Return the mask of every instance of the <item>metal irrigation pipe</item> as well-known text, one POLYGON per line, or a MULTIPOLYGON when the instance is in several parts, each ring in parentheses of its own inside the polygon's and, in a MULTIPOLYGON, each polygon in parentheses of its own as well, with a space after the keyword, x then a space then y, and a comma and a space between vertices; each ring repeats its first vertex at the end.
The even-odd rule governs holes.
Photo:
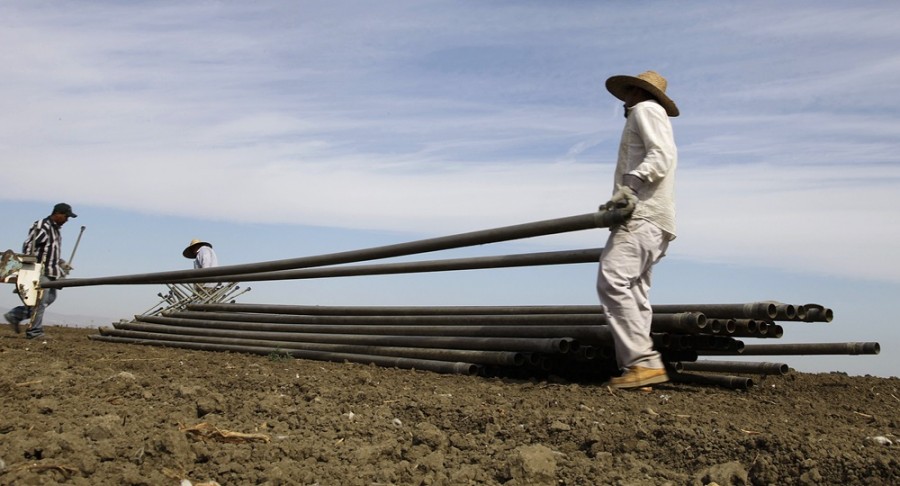
POLYGON ((516 352, 449 349, 351 345, 262 340, 252 339, 183 335, 104 328, 99 329, 101 335, 146 340, 206 343, 266 347, 277 349, 298 349, 310 351, 403 357, 409 358, 472 363, 482 365, 509 366, 521 366, 525 361, 525 354, 516 352))
POLYGON ((275 323, 282 324, 329 324, 352 325, 404 325, 408 326, 429 325, 597 325, 606 325, 606 317, 602 315, 580 314, 566 314, 562 315, 544 314, 510 315, 442 315, 436 314, 420 315, 298 315, 218 312, 181 311, 167 314, 167 317, 188 319, 275 323))
POLYGON ((675 349, 691 349, 703 352, 705 355, 708 352, 734 352, 739 353, 745 346, 743 341, 737 340, 730 336, 724 336, 700 334, 694 335, 671 335, 672 343, 671 347, 675 349))
POLYGON ((480 369, 477 365, 470 363, 459 363, 386 356, 366 355, 360 355, 348 353, 333 353, 316 351, 296 350, 276 350, 272 348, 191 342, 178 342, 135 339, 97 335, 92 335, 88 337, 94 340, 118 343, 127 343, 210 351, 227 351, 268 355, 276 352, 298 358, 322 361, 349 362, 364 364, 374 364, 385 367, 393 367, 403 369, 416 369, 442 373, 476 375, 480 369))
POLYGON ((788 364, 782 363, 760 362, 724 361, 715 361, 703 360, 705 361, 685 362, 677 362, 673 364, 677 372, 686 371, 721 372, 736 373, 773 374, 785 375, 789 370, 788 364))
POLYGON ((763 337, 772 338, 781 338, 783 335, 783 326, 777 324, 773 324, 768 327, 767 334, 763 337))
POLYGON ((265 262, 176 271, 77 279, 62 279, 50 282, 44 288, 57 288, 112 284, 155 284, 176 282, 186 279, 213 277, 230 280, 241 280, 240 275, 247 274, 295 269, 347 263, 403 256, 485 244, 610 226, 622 222, 629 215, 616 210, 612 210, 496 228, 364 249, 265 262))
MULTIPOLYGON (((598 263, 603 248, 590 249, 478 257, 380 264, 332 266, 317 268, 307 268, 270 272, 244 274, 240 275, 240 281, 264 281, 359 276, 418 273, 465 270, 565 264, 598 263)), ((187 279, 184 282, 215 282, 220 280, 211 276, 203 278, 187 279)))
POLYGON ((256 322, 221 321, 150 316, 141 316, 137 321, 149 323, 181 327, 190 327, 204 329, 225 329, 247 331, 286 332, 309 334, 373 335, 406 336, 443 336, 501 338, 570 338, 582 343, 607 345, 612 343, 612 336, 609 326, 589 325, 543 326, 475 325, 373 325, 313 324, 280 324, 256 322))
POLYGON ((880 353, 880 344, 877 342, 844 342, 842 343, 810 343, 788 344, 759 344, 745 345, 740 355, 752 355, 876 355, 880 353))
MULTIPOLYGON (((313 315, 439 315, 508 315, 531 314, 603 314, 604 310, 602 305, 543 305, 521 306, 329 306, 273 304, 217 303, 201 304, 197 303, 186 306, 188 310, 280 314, 313 315)), ((702 313, 707 317, 727 320, 725 324, 725 332, 729 333, 733 325, 739 330, 751 321, 754 330, 757 322, 774 319, 778 314, 778 304, 771 302, 753 302, 742 304, 698 304, 690 305, 670 304, 654 305, 652 309, 655 317, 663 314, 702 313), (757 318, 740 317, 749 315, 757 318)))
MULTIPOLYGON (((594 314, 534 314, 512 315, 424 315, 418 316, 396 315, 387 316, 369 315, 291 315, 183 311, 172 313, 166 316, 173 318, 219 321, 229 321, 288 324, 329 324, 352 325, 401 325, 412 326, 435 325, 471 325, 542 326, 552 327, 577 325, 592 326, 602 326, 607 324, 607 316, 594 314)), ((679 314, 658 314, 653 316, 652 321, 653 330, 657 332, 675 332, 696 333, 704 329, 706 322, 705 315, 696 313, 683 313, 679 314)), ((139 320, 145 320, 143 316, 135 316, 139 320)))
POLYGON ((210 304, 189 304, 186 309, 201 311, 217 311, 233 313, 289 314, 298 315, 393 316, 469 315, 511 315, 534 314, 603 314, 603 307, 599 305, 544 305, 522 306, 332 306, 240 303, 228 304, 210 304))
POLYGON ((500 351, 552 353, 567 353, 578 346, 572 338, 500 338, 441 336, 408 336, 386 335, 337 334, 237 330, 173 326, 127 322, 120 322, 115 324, 116 329, 121 329, 186 335, 223 337, 316 343, 366 345, 375 346, 391 346, 500 351))
POLYGON ((758 320, 754 319, 745 319, 734 319, 735 328, 734 335, 739 336, 755 336, 759 335, 758 320))
POLYGON ((674 382, 707 385, 712 385, 719 386, 730 389, 747 389, 752 386, 753 382, 750 378, 736 376, 718 375, 709 375, 681 373, 669 373, 670 379, 674 382))
POLYGON ((806 322, 832 322, 834 315, 833 310, 817 304, 804 304, 805 317, 802 320, 806 322))
MULTIPOLYGON (((659 351, 664 361, 671 362, 692 362, 698 360, 698 352, 695 350, 666 350, 664 349, 659 351)), ((612 353, 613 357, 614 353, 612 353)))
POLYGON ((714 334, 726 334, 730 335, 734 334, 736 330, 735 319, 707 319, 707 327, 710 332, 714 334))
POLYGON ((778 314, 778 307, 777 303, 771 302, 750 302, 752 303, 734 304, 675 304, 653 305, 652 308, 654 313, 701 312, 709 318, 715 318, 724 319, 733 318, 774 319, 778 314))

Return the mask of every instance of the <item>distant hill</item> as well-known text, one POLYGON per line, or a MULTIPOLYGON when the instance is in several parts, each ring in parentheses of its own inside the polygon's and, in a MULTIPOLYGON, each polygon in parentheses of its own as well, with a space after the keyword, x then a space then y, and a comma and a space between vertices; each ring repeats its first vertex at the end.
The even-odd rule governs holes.
POLYGON ((66 314, 54 313, 49 311, 45 313, 44 325, 60 325, 72 327, 93 327, 108 326, 115 322, 121 319, 130 318, 133 316, 127 316, 111 317, 70 314, 66 314))

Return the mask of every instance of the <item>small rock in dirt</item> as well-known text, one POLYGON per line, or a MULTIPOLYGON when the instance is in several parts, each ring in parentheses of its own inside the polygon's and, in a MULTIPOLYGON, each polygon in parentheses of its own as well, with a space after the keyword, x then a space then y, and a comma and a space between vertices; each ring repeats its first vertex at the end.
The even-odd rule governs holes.
POLYGON ((823 477, 817 468, 814 468, 809 471, 803 473, 800 477, 800 484, 804 484, 813 485, 823 484, 823 477))
POLYGON ((85 436, 91 440, 97 441, 109 439, 119 434, 122 421, 121 417, 115 414, 110 414, 89 419, 90 424, 85 431, 85 436))
POLYGON ((888 446, 892 446, 893 442, 885 436, 871 436, 864 439, 864 444, 869 445, 888 446))
POLYGON ((710 467, 698 474, 694 484, 707 486, 713 483, 725 486, 741 486, 750 485, 747 471, 742 464, 736 461, 719 464, 710 467))
POLYGON ((435 451, 423 458, 420 463, 423 466, 429 471, 443 471, 445 467, 445 459, 444 454, 439 451, 435 451))
POLYGON ((465 435, 458 433, 454 433, 449 436, 450 445, 464 451, 469 450, 473 450, 477 449, 478 445, 474 439, 471 435, 465 435))
POLYGON ((508 462, 510 476, 520 484, 552 486, 557 484, 557 463, 554 451, 540 444, 517 447, 508 462))
POLYGON ((752 465, 748 475, 751 480, 752 484, 776 484, 778 480, 777 468, 773 465, 770 458, 762 454, 752 465))
POLYGON ((194 457, 193 451, 187 437, 184 433, 174 430, 167 430, 155 434, 152 443, 152 450, 175 458, 180 461, 193 461, 194 457))
POLYGON ((551 425, 549 430, 557 432, 561 431, 567 431, 572 430, 570 426, 562 422, 558 421, 554 421, 551 425))
POLYGON ((413 444, 425 444, 433 450, 438 450, 444 448, 448 445, 449 441, 446 435, 439 428, 432 424, 425 422, 421 422, 416 425, 413 434, 413 444))
POLYGON ((202 418, 210 414, 218 413, 222 413, 224 408, 223 404, 224 400, 224 396, 218 393, 211 393, 206 395, 201 396, 196 400, 195 405, 197 414, 197 418, 202 418))
POLYGON ((179 398, 187 398, 191 397, 195 395, 200 391, 200 387, 196 386, 179 386, 176 391, 176 396, 179 398))

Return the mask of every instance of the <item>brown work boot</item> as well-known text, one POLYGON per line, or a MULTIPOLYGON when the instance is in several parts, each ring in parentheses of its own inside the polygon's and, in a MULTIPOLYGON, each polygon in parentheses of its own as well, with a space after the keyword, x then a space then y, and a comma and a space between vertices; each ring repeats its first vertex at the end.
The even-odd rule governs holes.
POLYGON ((611 378, 608 384, 611 388, 624 389, 642 387, 649 385, 668 382, 669 378, 664 368, 651 368, 635 366, 626 370, 624 374, 620 377, 611 378))

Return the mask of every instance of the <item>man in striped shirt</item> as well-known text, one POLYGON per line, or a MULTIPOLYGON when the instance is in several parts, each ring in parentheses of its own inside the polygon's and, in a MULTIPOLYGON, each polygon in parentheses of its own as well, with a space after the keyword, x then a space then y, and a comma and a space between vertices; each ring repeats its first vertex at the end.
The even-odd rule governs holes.
MULTIPOLYGON (((37 257, 37 262, 43 265, 43 274, 42 279, 55 280, 65 276, 71 268, 61 257, 61 241, 60 228, 71 218, 77 217, 69 204, 60 203, 55 205, 50 216, 34 223, 31 228, 27 239, 23 244, 23 253, 37 257)), ((55 301, 57 296, 57 289, 44 289, 42 299, 36 307, 19 306, 6 313, 4 317, 16 333, 20 332, 19 322, 31 318, 31 325, 26 332, 26 339, 44 338, 42 322, 45 309, 55 301)))

